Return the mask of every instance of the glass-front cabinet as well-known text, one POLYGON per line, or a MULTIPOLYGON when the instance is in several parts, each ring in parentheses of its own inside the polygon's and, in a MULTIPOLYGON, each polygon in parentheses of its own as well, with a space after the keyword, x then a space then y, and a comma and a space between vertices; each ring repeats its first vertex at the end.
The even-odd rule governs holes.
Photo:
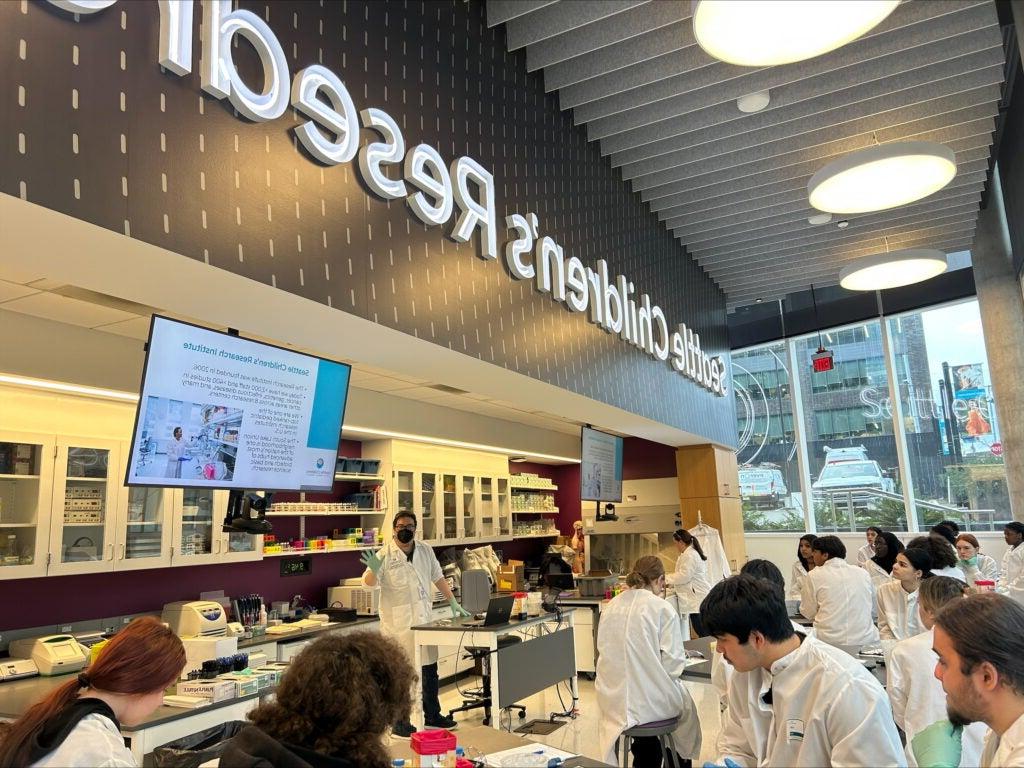
POLYGON ((173 499, 171 490, 162 488, 133 487, 124 489, 125 503, 119 505, 118 537, 115 570, 132 570, 168 566, 171 561, 171 520, 173 499))
POLYGON ((69 574, 108 571, 114 568, 118 494, 123 481, 119 478, 120 452, 119 442, 58 437, 53 479, 53 485, 48 574, 69 574))
POLYGON ((53 437, 11 432, 0 432, 0 579, 24 578, 44 575, 46 571, 46 558, 50 521, 54 452, 53 437))
POLYGON ((243 561, 260 559, 262 555, 262 537, 241 533, 225 533, 222 529, 228 502, 229 492, 221 490, 185 488, 173 490, 174 515, 171 566, 182 566, 243 561))

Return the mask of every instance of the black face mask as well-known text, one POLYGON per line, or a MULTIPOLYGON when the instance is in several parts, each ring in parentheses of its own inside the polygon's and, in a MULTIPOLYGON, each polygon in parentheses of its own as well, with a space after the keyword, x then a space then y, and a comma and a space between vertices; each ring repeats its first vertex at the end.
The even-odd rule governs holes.
POLYGON ((412 541, 415 535, 414 531, 409 529, 403 528, 397 532, 396 537, 401 544, 406 544, 412 541))

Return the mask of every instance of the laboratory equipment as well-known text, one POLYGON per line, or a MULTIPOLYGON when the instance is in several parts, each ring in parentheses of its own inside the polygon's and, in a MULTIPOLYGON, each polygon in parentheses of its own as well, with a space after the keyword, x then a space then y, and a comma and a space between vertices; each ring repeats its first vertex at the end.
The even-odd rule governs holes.
POLYGON ((225 610, 219 603, 211 601, 178 601, 164 605, 161 620, 168 625, 175 634, 182 638, 205 637, 225 637, 227 633, 227 622, 225 610))
POLYGON ((10 643, 9 653, 12 658, 29 659, 35 663, 40 675, 48 676, 76 672, 84 668, 88 660, 88 649, 81 645, 71 635, 61 634, 15 640, 10 643))

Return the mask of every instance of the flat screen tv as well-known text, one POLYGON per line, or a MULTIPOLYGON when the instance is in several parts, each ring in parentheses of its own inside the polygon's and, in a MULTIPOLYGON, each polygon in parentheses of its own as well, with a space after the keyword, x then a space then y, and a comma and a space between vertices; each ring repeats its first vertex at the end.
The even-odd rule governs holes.
POLYGON ((623 438, 584 426, 582 430, 581 471, 581 499, 585 501, 610 502, 622 502, 623 438))
POLYGON ((152 320, 125 484, 135 486, 325 492, 332 489, 351 372, 348 365, 155 315, 152 320))

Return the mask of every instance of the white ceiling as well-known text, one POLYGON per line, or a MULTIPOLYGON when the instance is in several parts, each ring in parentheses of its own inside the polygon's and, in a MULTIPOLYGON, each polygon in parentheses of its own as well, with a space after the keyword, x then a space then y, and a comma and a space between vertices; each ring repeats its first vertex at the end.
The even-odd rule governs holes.
POLYGON ((714 60, 695 43, 691 0, 487 0, 488 25, 504 25, 508 50, 524 50, 527 70, 543 72, 545 90, 558 92, 560 103, 654 212, 725 292, 730 307, 781 297, 811 284, 834 285, 844 264, 857 257, 899 248, 932 247, 954 252, 970 247, 989 160, 1005 60, 997 12, 992 0, 907 0, 869 34, 833 52, 801 62, 769 68, 738 67, 714 60), (835 158, 868 146, 911 139, 943 142, 956 153, 959 174, 946 189, 914 205, 879 213, 848 217, 849 228, 808 224, 807 184, 813 173, 835 158), (772 100, 765 110, 747 115, 738 111, 737 98, 767 89, 772 100))
MULTIPOLYGON (((45 278, 33 276, 24 283, 0 280, 0 309, 22 313, 58 322, 145 341, 149 336, 150 316, 117 308, 126 304, 120 300, 73 288, 45 278), (91 300, 69 297, 54 291, 66 291, 89 296, 91 300)), ((527 410, 512 403, 491 399, 484 395, 467 392, 460 394, 436 389, 432 385, 445 383, 399 374, 392 371, 354 363, 351 382, 353 387, 483 415, 567 434, 579 434, 580 424, 549 413, 527 410)), ((174 316, 171 312, 157 308, 149 308, 153 312, 174 316)), ((137 305, 138 311, 146 311, 137 305)))

